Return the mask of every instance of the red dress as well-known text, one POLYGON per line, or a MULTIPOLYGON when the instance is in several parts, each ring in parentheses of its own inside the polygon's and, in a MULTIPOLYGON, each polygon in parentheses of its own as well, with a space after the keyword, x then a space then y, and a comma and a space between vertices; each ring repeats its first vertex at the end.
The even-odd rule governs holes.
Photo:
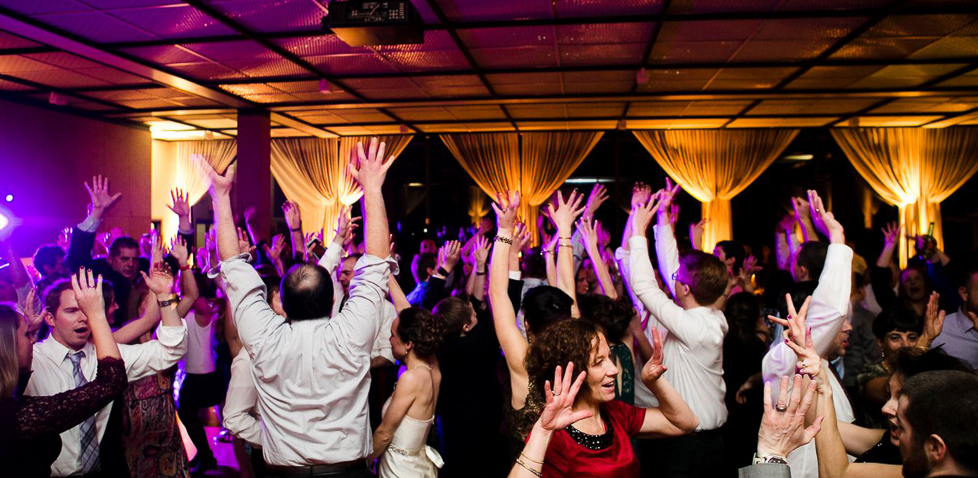
POLYGON ((638 460, 632 447, 631 439, 639 433, 645 417, 646 410, 629 405, 619 401, 611 401, 601 405, 601 411, 606 427, 610 427, 612 435, 610 447, 599 450, 592 450, 580 444, 571 437, 567 430, 560 430, 553 434, 546 453, 542 473, 543 478, 583 477, 594 478, 617 478, 638 477, 640 469, 638 460))

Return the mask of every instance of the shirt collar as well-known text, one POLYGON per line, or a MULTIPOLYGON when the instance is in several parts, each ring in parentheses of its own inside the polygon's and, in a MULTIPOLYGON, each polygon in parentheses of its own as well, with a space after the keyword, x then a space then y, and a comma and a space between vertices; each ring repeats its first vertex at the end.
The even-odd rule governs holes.
MULTIPOLYGON (((67 359, 69 354, 76 352, 56 340, 51 336, 50 336, 39 344, 39 351, 55 360, 55 361, 60 362, 67 359)), ((90 341, 80 350, 85 352, 86 356, 92 356, 93 351, 91 349, 94 347, 90 341)))

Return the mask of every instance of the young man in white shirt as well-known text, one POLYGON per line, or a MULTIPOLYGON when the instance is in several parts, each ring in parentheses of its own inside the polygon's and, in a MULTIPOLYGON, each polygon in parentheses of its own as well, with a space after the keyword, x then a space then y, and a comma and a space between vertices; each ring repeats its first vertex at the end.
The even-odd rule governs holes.
POLYGON ((223 177, 203 163, 211 179, 210 193, 214 204, 221 269, 233 318, 243 345, 251 358, 262 423, 261 439, 269 476, 295 476, 372 477, 365 460, 372 450, 367 398, 370 381, 371 348, 383 325, 381 312, 391 270, 398 266, 389 256, 389 230, 381 188, 393 158, 384 162, 385 145, 374 139, 366 153, 361 143, 356 152, 357 160, 349 171, 362 187, 367 252, 358 262, 349 300, 337 316, 330 317, 333 305, 332 282, 326 270, 318 266, 302 265, 294 267, 282 281, 282 305, 291 322, 273 311, 266 300, 266 290, 260 277, 239 253, 230 202, 231 177, 223 177))
MULTIPOLYGON (((34 346, 33 374, 24 394, 34 396, 49 396, 76 388, 80 384, 94 380, 97 366, 97 359, 94 346, 89 340, 91 334, 87 318, 78 306, 69 281, 64 280, 50 286, 44 299, 46 311, 44 318, 53 331, 48 338, 34 346)), ((128 380, 132 382, 173 366, 186 352, 186 326, 176 313, 176 299, 158 298, 163 316, 161 325, 157 331, 158 339, 138 345, 118 345, 126 368, 128 380)), ((100 470, 97 447, 104 435, 111 408, 111 403, 94 416, 95 440, 82 434, 83 423, 61 434, 62 446, 61 453, 52 466, 52 477, 81 476, 96 473, 100 470)))
POLYGON ((630 253, 630 283, 634 294, 665 330, 663 345, 667 377, 700 420, 696 432, 686 436, 657 440, 643 448, 642 461, 652 463, 652 467, 643 467, 643 472, 657 477, 720 476, 724 473, 722 459, 724 448, 720 427, 726 422, 727 412, 724 399, 722 344, 728 328, 724 315, 715 305, 725 292, 728 280, 727 267, 715 256, 699 251, 693 251, 680 258, 667 211, 677 188, 664 190, 651 197, 647 203, 633 209, 631 220, 631 237, 628 242, 630 253), (662 275, 673 291, 676 302, 671 301, 658 286, 649 257, 646 231, 657 208, 659 215, 655 230, 656 250, 662 275))

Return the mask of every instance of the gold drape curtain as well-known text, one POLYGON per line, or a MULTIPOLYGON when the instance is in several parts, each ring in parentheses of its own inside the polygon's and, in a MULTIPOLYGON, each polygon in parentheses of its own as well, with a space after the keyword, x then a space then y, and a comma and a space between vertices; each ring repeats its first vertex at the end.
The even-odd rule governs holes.
POLYGON ((486 194, 477 186, 471 186, 469 190, 468 215, 470 216, 471 222, 474 226, 478 227, 483 217, 487 216, 490 212, 486 194))
POLYGON ((561 186, 574 171, 602 137, 603 132, 544 132, 540 133, 522 133, 522 148, 519 133, 445 134, 440 137, 453 155, 486 194, 516 190, 520 191, 522 198, 519 217, 531 231, 534 245, 540 241, 536 232, 536 222, 540 205, 548 199, 554 190, 561 186))
POLYGON ((216 140, 212 141, 191 141, 169 142, 158 141, 153 148, 153 170, 165 172, 158 178, 154 173, 154 188, 166 189, 154 191, 154 200, 161 200, 166 204, 154 205, 154 216, 159 217, 161 221, 161 236, 167 240, 176 236, 178 227, 178 217, 165 207, 170 203, 169 191, 175 188, 183 189, 188 195, 188 200, 191 206, 197 203, 207 191, 210 183, 199 167, 189 159, 194 155, 202 155, 218 171, 223 172, 230 166, 236 155, 236 140, 216 140), (162 179, 157 185, 157 179, 162 179))
MULTIPOLYGON (((347 171, 351 150, 356 147, 357 142, 369 143, 370 138, 360 137, 344 137, 336 139, 306 138, 290 138, 276 139, 271 142, 271 173, 288 199, 297 203, 300 209, 304 234, 325 229, 324 242, 331 241, 338 213, 342 206, 355 203, 363 195, 360 187, 347 171)), ((414 137, 409 135, 378 136, 379 140, 386 143, 386 156, 398 156, 414 137)))
POLYGON ((943 239, 940 203, 960 187, 978 171, 978 128, 923 129, 919 128, 840 128, 832 130, 832 134, 857 171, 886 202, 899 208, 900 223, 904 228, 899 247, 900 266, 905 267, 911 251, 905 235, 925 234, 931 222, 935 223, 934 235, 939 247, 943 248, 943 239))
POLYGON ((708 220, 704 228, 702 247, 712 248, 719 241, 732 239, 731 199, 748 186, 767 168, 798 134, 799 130, 767 129, 763 130, 656 130, 632 131, 637 138, 669 176, 686 191, 702 203, 702 217, 708 220))

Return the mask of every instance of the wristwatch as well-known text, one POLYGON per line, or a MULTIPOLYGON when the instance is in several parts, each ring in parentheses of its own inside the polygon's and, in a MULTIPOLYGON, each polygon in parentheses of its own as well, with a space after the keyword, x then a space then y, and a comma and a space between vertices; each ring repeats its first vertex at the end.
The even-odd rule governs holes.
POLYGON ((755 453, 753 461, 753 464, 778 464, 787 465, 787 461, 785 457, 777 455, 773 455, 761 456, 755 453))
POLYGON ((176 305, 179 301, 179 297, 174 294, 169 297, 168 299, 164 300, 159 300, 157 301, 160 308, 164 308, 172 305, 176 305))

